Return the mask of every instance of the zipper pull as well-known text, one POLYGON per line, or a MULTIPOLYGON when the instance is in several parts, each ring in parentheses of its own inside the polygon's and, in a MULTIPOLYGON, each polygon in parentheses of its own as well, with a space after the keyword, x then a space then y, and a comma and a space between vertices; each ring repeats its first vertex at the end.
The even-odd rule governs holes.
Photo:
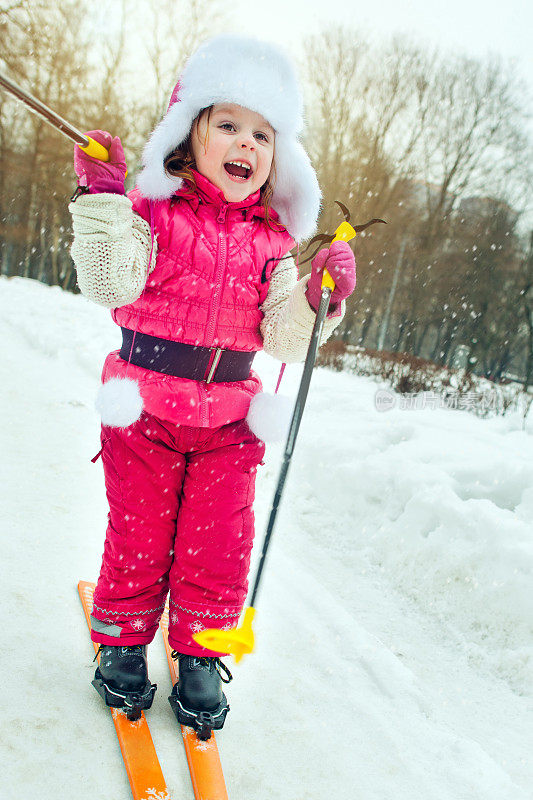
POLYGON ((221 207, 217 218, 217 222, 222 223, 225 221, 225 218, 227 210, 227 204, 226 204, 221 207))
POLYGON ((95 463, 102 454, 105 447, 105 446, 109 440, 110 437, 104 437, 102 442, 102 446, 100 450, 91 460, 92 463, 95 463))

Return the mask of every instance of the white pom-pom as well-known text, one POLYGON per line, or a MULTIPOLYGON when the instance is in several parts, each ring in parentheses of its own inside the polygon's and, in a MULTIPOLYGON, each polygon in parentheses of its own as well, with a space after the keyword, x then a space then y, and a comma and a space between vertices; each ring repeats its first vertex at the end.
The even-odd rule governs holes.
POLYGON ((101 386, 98 392, 95 404, 96 408, 100 415, 102 424, 113 427, 127 427, 139 419, 143 409, 143 403, 137 382, 128 378, 112 378, 101 386))
POLYGON ((291 398, 278 394, 258 393, 252 398, 246 420, 253 433, 264 442, 275 442, 286 438, 289 430, 294 404, 291 398))

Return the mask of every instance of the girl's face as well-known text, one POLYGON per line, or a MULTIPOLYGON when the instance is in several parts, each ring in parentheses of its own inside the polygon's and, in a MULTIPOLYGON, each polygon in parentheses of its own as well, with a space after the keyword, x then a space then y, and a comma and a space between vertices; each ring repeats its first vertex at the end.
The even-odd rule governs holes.
POLYGON ((220 103, 213 106, 208 125, 207 114, 194 123, 191 138, 197 169, 202 174, 223 192, 226 202, 240 202, 263 186, 269 176, 273 159, 275 134, 273 128, 261 115, 246 108, 232 103, 220 103), (229 162, 240 162, 248 166, 246 170, 229 162))

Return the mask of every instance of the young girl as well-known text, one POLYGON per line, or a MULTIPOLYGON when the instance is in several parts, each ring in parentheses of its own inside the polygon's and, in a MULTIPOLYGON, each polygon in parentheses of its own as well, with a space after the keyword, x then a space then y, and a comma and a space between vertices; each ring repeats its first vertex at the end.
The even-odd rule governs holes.
POLYGON ((102 455, 109 511, 103 562, 94 597, 91 638, 101 644, 101 660, 93 683, 110 706, 149 708, 155 691, 147 677, 146 646, 153 638, 170 590, 169 640, 179 661, 179 681, 173 691, 179 721, 195 726, 201 714, 211 727, 222 727, 228 708, 221 686, 222 655, 197 646, 191 634, 206 627, 235 628, 245 599, 252 542, 255 474, 266 447, 246 422, 251 399, 263 388, 251 367, 255 352, 262 349, 284 363, 304 360, 318 305, 322 272, 326 267, 336 284, 322 342, 343 318, 344 300, 355 288, 355 261, 349 245, 340 241, 314 257, 311 275, 298 281, 297 268, 287 251, 314 232, 321 203, 315 172, 297 137, 303 126, 301 96, 291 64, 274 45, 227 34, 207 42, 190 58, 172 94, 168 110, 146 144, 136 189, 124 195, 125 162, 120 140, 101 130, 89 133, 109 150, 109 162, 97 161, 76 148, 74 165, 80 184, 70 205, 74 231, 72 250, 81 291, 92 300, 112 309, 112 318, 122 328, 123 348, 108 355, 101 375, 105 388, 133 385, 142 404, 132 418, 102 401, 102 455))

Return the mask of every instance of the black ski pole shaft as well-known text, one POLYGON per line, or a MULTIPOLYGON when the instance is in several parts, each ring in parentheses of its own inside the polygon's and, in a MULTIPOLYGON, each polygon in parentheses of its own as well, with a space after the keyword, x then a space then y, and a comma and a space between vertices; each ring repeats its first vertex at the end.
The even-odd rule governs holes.
POLYGON ((255 607, 255 601, 258 591, 269 545, 272 536, 279 506, 299 429, 308 393, 313 370, 331 295, 331 288, 323 287, 321 297, 309 345, 299 389, 295 404, 287 438, 282 464, 275 492, 261 554, 251 596, 250 606, 255 607))

